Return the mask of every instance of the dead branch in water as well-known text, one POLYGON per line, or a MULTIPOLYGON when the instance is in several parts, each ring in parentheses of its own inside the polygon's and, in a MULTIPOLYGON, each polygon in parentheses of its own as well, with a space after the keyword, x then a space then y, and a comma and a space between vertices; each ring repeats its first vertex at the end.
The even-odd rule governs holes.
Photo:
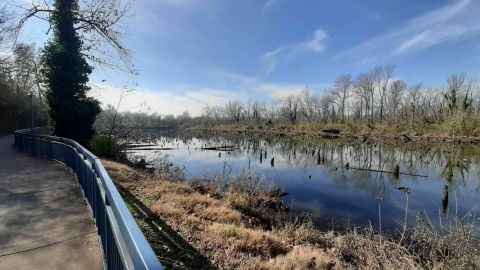
POLYGON ((392 174, 397 175, 404 175, 418 177, 422 177, 426 178, 429 176, 406 173, 399 172, 399 173, 387 171, 374 169, 360 168, 353 167, 349 167, 349 169, 361 170, 364 171, 379 172, 392 174))
POLYGON ((203 147, 200 149, 205 150, 209 150, 226 151, 232 151, 236 149, 238 149, 234 147, 236 146, 216 146, 212 147, 203 147))

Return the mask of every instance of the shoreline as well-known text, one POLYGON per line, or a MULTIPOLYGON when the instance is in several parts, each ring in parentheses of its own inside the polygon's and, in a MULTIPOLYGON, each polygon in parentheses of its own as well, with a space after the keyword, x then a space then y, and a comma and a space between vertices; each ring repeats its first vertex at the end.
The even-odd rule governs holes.
POLYGON ((185 129, 198 132, 211 133, 225 133, 250 134, 248 133, 284 137, 293 137, 297 136, 314 137, 319 137, 327 139, 336 139, 353 140, 361 142, 374 141, 392 141, 413 142, 436 143, 448 143, 471 144, 480 144, 480 137, 476 136, 468 136, 464 135, 452 137, 452 136, 426 134, 422 135, 413 135, 405 133, 392 134, 390 133, 364 132, 351 133, 339 131, 339 133, 335 133, 322 131, 300 130, 295 130, 289 129, 285 130, 271 129, 260 129, 238 128, 214 128, 207 130, 203 128, 192 127, 185 129))

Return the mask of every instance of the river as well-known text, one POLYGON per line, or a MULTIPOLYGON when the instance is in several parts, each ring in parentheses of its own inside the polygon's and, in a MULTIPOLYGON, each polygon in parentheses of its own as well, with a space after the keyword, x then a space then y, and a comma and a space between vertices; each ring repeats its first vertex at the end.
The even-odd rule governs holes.
POLYGON ((353 225, 362 227, 370 223, 377 228, 380 220, 384 229, 392 229, 405 220, 412 226, 420 218, 433 224, 444 226, 454 221, 454 217, 460 217, 466 222, 476 219, 475 213, 480 201, 480 145, 468 144, 457 144, 425 143, 393 141, 389 142, 361 142, 354 140, 329 139, 305 137, 282 137, 253 134, 205 135, 178 135, 156 136, 152 139, 138 144, 128 150, 128 156, 132 159, 144 158, 152 167, 165 167, 165 159, 172 165, 182 168, 183 175, 186 180, 197 178, 215 178, 230 179, 247 175, 261 178, 266 184, 272 184, 288 193, 284 198, 284 202, 290 207, 292 215, 307 214, 314 217, 318 227, 327 228, 333 225, 353 225), (399 169, 399 174, 394 173, 397 165, 399 169))

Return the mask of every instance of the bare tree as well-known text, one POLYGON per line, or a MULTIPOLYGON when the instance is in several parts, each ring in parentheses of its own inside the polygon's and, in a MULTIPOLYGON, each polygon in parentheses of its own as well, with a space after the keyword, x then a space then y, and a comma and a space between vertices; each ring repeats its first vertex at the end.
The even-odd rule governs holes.
POLYGON ((338 104, 339 104, 342 120, 342 122, 345 122, 346 114, 345 115, 346 107, 346 102, 349 94, 354 83, 350 74, 343 74, 339 76, 338 76, 335 82, 335 86, 336 92, 335 90, 334 94, 339 101, 338 104))
POLYGON ((444 103, 442 99, 442 93, 433 89, 430 89, 423 93, 422 105, 421 107, 424 114, 423 119, 424 117, 424 122, 429 123, 434 123, 438 124, 442 121, 443 117, 442 116, 444 108, 444 103))
POLYGON ((41 89, 38 78, 38 58, 36 52, 35 46, 32 44, 28 44, 20 43, 15 46, 13 54, 13 65, 11 68, 12 74, 15 78, 16 85, 17 91, 21 91, 31 93, 37 93, 40 99, 42 97, 40 89, 41 89))
POLYGON ((407 87, 405 82, 401 80, 395 80, 391 85, 387 94, 387 100, 389 107, 391 111, 391 117, 393 117, 395 123, 397 124, 398 122, 398 111, 402 102, 403 94, 407 87))
POLYGON ((395 66, 390 64, 386 64, 388 65, 380 66, 378 69, 379 88, 380 96, 380 121, 382 124, 384 117, 384 107, 386 98, 387 88, 392 78, 394 77, 395 73, 395 66))
POLYGON ((333 121, 333 119, 335 118, 334 99, 334 98, 331 94, 331 93, 321 97, 320 102, 320 106, 322 110, 322 117, 324 122, 333 121))
POLYGON ((284 98, 280 100, 280 106, 282 115, 294 126, 297 122, 297 115, 299 102, 299 98, 293 95, 284 98))
POLYGON ((312 123, 317 121, 318 111, 318 99, 311 91, 307 86, 300 94, 299 98, 300 100, 301 110, 302 114, 306 119, 307 121, 312 123))
POLYGON ((375 78, 376 77, 374 72, 369 72, 369 73, 358 75, 356 83, 356 92, 361 100, 361 105, 364 109, 364 115, 367 120, 368 118, 368 123, 373 123, 374 109, 374 94, 375 90, 374 86, 375 78))
POLYGON ((236 122, 238 122, 242 119, 242 115, 244 107, 239 101, 230 101, 232 102, 228 102, 225 107, 225 110, 228 116, 236 122))
MULTIPOLYGON (((125 68, 132 73, 136 72, 130 61, 131 53, 123 43, 122 39, 126 34, 121 22, 124 17, 128 15, 133 5, 133 1, 129 0, 81 0, 79 4, 79 8, 74 14, 75 29, 82 41, 82 54, 88 59, 94 63, 117 68, 125 68), (120 58, 121 64, 116 60, 120 58)), ((18 7, 22 14, 15 28, 16 36, 20 33, 26 23, 32 18, 36 18, 46 21, 51 25, 47 32, 49 32, 52 24, 51 15, 56 11, 53 5, 54 0, 35 0, 18 7)))
POLYGON ((415 129, 416 113, 418 111, 416 111, 419 106, 421 96, 421 92, 420 92, 422 85, 420 84, 415 84, 409 88, 409 99, 411 114, 411 121, 412 129, 415 129))
POLYGON ((252 103, 251 108, 252 119, 256 122, 257 122, 262 118, 265 111, 265 104, 263 104, 257 101, 256 101, 252 103))

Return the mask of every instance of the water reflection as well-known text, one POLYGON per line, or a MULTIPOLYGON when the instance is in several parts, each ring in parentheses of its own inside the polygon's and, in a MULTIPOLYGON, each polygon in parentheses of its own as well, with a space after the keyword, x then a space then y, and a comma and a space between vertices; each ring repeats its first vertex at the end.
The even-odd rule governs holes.
POLYGON ((307 212, 317 218, 318 224, 331 224, 333 220, 340 223, 348 222, 360 225, 380 222, 378 211, 381 203, 381 219, 384 227, 390 227, 403 222, 406 208, 405 193, 400 187, 410 190, 406 221, 413 223, 419 211, 425 212, 434 224, 449 216, 450 209, 464 213, 473 208, 480 202, 479 167, 480 145, 430 144, 394 142, 388 143, 364 143, 353 140, 348 141, 305 138, 237 135, 233 136, 186 136, 178 135, 173 137, 158 137, 153 141, 144 142, 129 152, 131 156, 141 155, 154 164, 163 155, 168 155, 171 161, 186 168, 186 178, 202 177, 206 175, 219 175, 224 178, 233 177, 246 171, 251 171, 272 181, 290 194, 284 198, 291 207, 294 213, 307 212), (454 193, 455 200, 449 204, 449 197, 454 193))

